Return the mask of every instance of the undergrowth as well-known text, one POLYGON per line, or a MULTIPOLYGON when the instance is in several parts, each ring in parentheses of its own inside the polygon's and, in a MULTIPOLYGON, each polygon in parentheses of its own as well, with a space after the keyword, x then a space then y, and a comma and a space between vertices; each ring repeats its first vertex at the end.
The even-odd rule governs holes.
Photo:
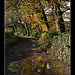
POLYGON ((10 46, 10 45, 19 41, 19 39, 16 35, 15 36, 13 32, 5 32, 5 47, 10 46))
POLYGON ((43 33, 42 33, 38 41, 41 47, 45 48, 49 48, 51 45, 52 40, 51 40, 53 36, 58 34, 58 32, 54 31, 47 31, 43 33))
POLYGON ((35 32, 34 35, 35 38, 39 39, 39 38, 41 34, 40 32, 35 32))

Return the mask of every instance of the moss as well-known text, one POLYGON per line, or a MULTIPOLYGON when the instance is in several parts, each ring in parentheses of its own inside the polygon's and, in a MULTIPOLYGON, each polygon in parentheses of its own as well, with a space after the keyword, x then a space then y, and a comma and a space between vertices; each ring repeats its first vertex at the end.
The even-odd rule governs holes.
POLYGON ((34 35, 34 37, 38 39, 40 37, 41 33, 39 32, 35 32, 34 35))

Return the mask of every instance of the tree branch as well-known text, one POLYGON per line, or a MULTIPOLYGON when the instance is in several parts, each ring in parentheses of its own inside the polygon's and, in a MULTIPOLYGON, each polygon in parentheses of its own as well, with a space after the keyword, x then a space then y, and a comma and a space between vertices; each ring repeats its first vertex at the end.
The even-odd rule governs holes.
POLYGON ((70 8, 69 8, 64 11, 62 11, 62 14, 68 10, 70 10, 70 8))
POLYGON ((7 6, 5 10, 6 10, 11 6, 12 6, 16 7, 14 6, 18 4, 18 0, 14 5, 11 5, 7 6))

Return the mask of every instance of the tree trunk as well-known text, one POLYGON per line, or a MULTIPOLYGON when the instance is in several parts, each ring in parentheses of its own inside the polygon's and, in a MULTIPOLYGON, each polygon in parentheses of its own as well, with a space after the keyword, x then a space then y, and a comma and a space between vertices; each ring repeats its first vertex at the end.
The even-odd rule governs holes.
MULTIPOLYGON (((42 13, 44 18, 45 24, 46 22, 47 31, 49 31, 49 24, 48 24, 46 15, 44 10, 42 6, 42 13)), ((39 0, 40 8, 42 5, 40 1, 41 0, 39 0)))
POLYGON ((24 29, 24 33, 22 34, 26 35, 27 34, 26 30, 25 25, 22 24, 22 26, 24 29))
POLYGON ((60 9, 60 3, 54 2, 53 3, 53 7, 54 7, 53 11, 55 18, 56 27, 56 31, 61 32, 59 33, 65 32, 65 27, 63 23, 64 21, 62 17, 62 11, 60 9))
POLYGON ((43 8, 42 7, 42 11, 45 23, 46 23, 47 31, 49 31, 49 24, 47 22, 47 18, 43 8))
POLYGON ((14 26, 14 31, 17 32, 17 28, 15 23, 14 26))
POLYGON ((27 35, 31 35, 29 33, 28 24, 26 23, 24 23, 27 35))

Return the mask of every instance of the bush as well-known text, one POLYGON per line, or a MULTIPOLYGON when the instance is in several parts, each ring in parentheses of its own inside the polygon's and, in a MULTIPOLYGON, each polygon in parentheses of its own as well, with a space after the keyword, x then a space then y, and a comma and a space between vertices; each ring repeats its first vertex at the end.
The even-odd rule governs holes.
POLYGON ((55 31, 46 31, 44 34, 43 32, 39 40, 39 43, 42 47, 47 48, 51 46, 52 37, 54 37, 52 36, 59 34, 55 31))
POLYGON ((43 37, 48 39, 49 35, 51 37, 54 37, 52 36, 59 34, 55 31, 46 31, 46 32, 42 34, 42 38, 43 37))
POLYGON ((65 30, 64 34, 70 34, 70 32, 66 31, 65 30))
POLYGON ((15 36, 13 32, 5 32, 5 47, 10 46, 10 45, 19 41, 19 38, 16 36, 15 36))
POLYGON ((38 39, 40 37, 41 33, 39 32, 35 32, 34 35, 34 37, 38 39))
POLYGON ((57 35, 58 33, 58 32, 51 30, 52 31, 48 31, 45 33, 49 33, 53 35, 57 35))

